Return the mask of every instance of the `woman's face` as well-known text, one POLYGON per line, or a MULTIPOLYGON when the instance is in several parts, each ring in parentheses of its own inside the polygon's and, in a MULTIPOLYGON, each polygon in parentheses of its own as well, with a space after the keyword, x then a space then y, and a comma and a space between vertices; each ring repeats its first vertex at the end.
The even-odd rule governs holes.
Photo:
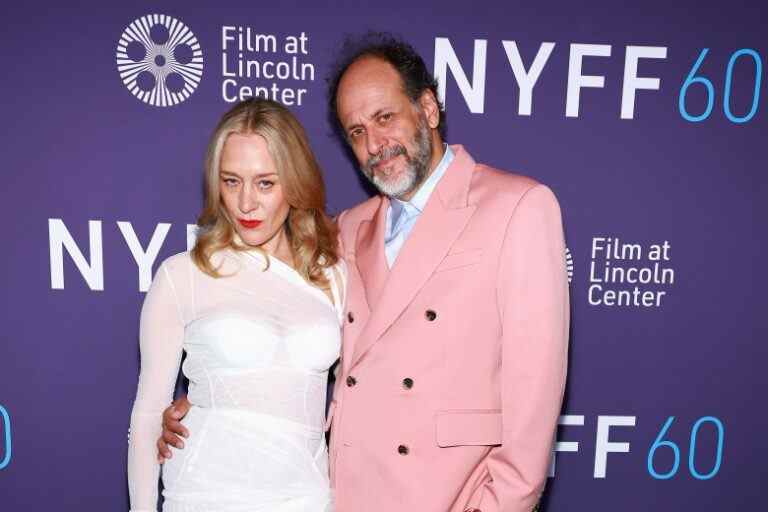
POLYGON ((266 140, 258 135, 233 133, 228 136, 222 149, 219 174, 221 198, 237 233, 245 244, 255 247, 260 247, 268 253, 274 255, 277 247, 286 236, 284 226, 290 207, 284 196, 274 160, 268 150, 266 140))

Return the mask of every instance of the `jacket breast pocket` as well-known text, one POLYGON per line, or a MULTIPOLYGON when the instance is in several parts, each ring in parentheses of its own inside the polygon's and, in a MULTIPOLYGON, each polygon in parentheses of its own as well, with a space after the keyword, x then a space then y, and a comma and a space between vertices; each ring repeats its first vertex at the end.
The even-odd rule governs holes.
POLYGON ((436 442, 439 447, 466 446, 493 446, 502 444, 502 415, 500 409, 475 409, 471 410, 453 410, 437 411, 435 418, 435 432, 436 442))
POLYGON ((449 254, 442 260, 435 270, 435 273, 478 264, 481 260, 483 252, 481 249, 473 249, 449 254))

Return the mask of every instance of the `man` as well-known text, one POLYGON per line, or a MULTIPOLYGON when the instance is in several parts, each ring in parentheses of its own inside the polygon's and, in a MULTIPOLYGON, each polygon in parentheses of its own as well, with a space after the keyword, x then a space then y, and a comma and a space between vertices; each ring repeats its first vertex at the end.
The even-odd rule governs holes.
MULTIPOLYGON (((412 47, 383 34, 370 34, 358 43, 348 44, 336 75, 330 81, 329 102, 339 127, 366 176, 381 193, 339 216, 341 253, 350 267, 342 355, 328 420, 331 431, 331 480, 335 488, 337 512, 441 511, 526 512, 534 509, 543 488, 565 383, 569 312, 563 236, 558 203, 549 189, 531 179, 479 165, 461 145, 444 146, 441 131, 444 115, 436 94, 436 83, 412 47)), ((166 424, 178 432, 180 411, 166 413, 166 424)))

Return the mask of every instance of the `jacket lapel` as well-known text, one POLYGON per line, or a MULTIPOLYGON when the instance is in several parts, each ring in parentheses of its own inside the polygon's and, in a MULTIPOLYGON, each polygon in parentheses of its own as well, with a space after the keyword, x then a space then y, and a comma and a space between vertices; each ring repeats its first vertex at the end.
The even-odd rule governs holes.
MULTIPOLYGON (((371 302, 371 317, 355 343, 351 365, 354 366, 377 341, 410 303, 432 274, 466 226, 476 207, 467 203, 469 186, 476 162, 459 146, 451 146, 456 156, 433 192, 408 239, 402 248, 393 267, 390 271, 380 292, 376 294, 375 305, 371 302)), ((382 234, 372 245, 385 267, 383 236, 386 207, 382 206, 378 216, 382 234)), ((367 253, 370 248, 358 244, 358 252, 363 251, 367 253)), ((366 254, 370 262, 373 258, 373 254, 366 254)), ((359 239, 363 244, 369 240, 359 239)), ((379 271, 371 273, 382 275, 379 271)), ((366 270, 361 266, 361 273, 366 270)))
POLYGON ((389 205, 389 200, 383 196, 378 209, 372 219, 361 222, 358 230, 356 244, 356 259, 359 272, 364 286, 366 298, 369 307, 372 312, 376 309, 387 279, 389 272, 384 249, 384 239, 386 224, 386 216, 389 205))

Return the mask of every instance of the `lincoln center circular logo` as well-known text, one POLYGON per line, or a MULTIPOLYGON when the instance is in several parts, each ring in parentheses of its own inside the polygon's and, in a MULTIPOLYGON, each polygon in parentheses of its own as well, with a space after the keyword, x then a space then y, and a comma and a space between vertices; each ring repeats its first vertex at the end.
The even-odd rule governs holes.
POLYGON ((202 76, 203 66, 203 52, 194 34, 184 23, 170 16, 155 14, 150 14, 135 20, 124 30, 117 45, 116 58, 118 71, 124 84, 135 97, 152 106, 168 107, 185 101, 196 89, 202 76))

